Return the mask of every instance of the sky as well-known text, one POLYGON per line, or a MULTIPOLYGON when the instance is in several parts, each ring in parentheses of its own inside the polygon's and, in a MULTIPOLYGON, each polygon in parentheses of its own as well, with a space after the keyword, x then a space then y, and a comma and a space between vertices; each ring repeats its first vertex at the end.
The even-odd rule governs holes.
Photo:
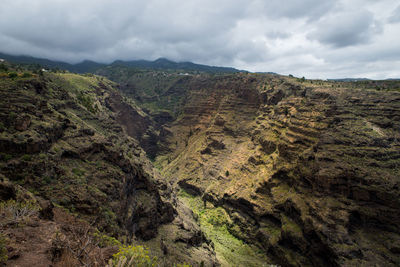
POLYGON ((163 57, 176 61, 191 61, 196 63, 219 66, 229 66, 256 72, 274 72, 309 78, 322 78, 366 77, 373 79, 400 78, 400 1, 394 0, 176 0, 0 0, 0 52, 18 55, 28 55, 75 63, 86 59, 104 63, 108 63, 117 59, 126 60, 143 59, 152 60, 163 57))

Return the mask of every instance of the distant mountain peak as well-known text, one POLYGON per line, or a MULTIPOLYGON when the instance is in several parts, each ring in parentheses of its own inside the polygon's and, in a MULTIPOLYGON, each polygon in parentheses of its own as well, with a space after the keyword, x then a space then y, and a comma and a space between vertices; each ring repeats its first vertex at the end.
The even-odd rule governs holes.
POLYGON ((161 57, 157 59, 153 62, 166 62, 177 63, 173 61, 163 57, 161 57))
POLYGON ((83 73, 90 72, 94 72, 99 69, 108 66, 117 65, 127 67, 149 69, 165 70, 188 71, 194 71, 216 73, 229 73, 240 72, 240 70, 230 67, 221 67, 198 64, 191 62, 176 62, 166 58, 161 57, 153 61, 145 60, 132 60, 128 61, 120 60, 116 60, 109 64, 100 63, 90 60, 83 60, 82 62, 75 64, 65 63, 67 62, 56 61, 28 56, 16 56, 0 53, 0 58, 16 63, 29 64, 39 64, 46 68, 53 68, 64 69, 73 72, 83 73))

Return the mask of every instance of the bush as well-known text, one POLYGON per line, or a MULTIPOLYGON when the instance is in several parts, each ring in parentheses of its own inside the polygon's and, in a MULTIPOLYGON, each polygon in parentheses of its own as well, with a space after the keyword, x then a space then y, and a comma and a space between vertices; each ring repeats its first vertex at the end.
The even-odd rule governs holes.
POLYGON ((15 72, 12 72, 8 73, 8 75, 9 78, 14 78, 18 77, 18 74, 15 72))
POLYGON ((305 82, 305 80, 306 80, 304 76, 302 78, 298 78, 297 81, 303 83, 301 82, 305 82))
POLYGON ((52 182, 52 178, 49 176, 45 175, 44 177, 43 175, 43 182, 46 184, 50 184, 52 182))
POLYGON ((135 246, 131 245, 129 246, 122 246, 119 248, 119 252, 113 255, 113 259, 110 259, 109 263, 108 263, 107 267, 112 267, 116 266, 121 267, 150 267, 157 266, 157 258, 149 256, 149 252, 148 249, 142 246, 135 246))
POLYGON ((102 248, 112 246, 119 246, 122 244, 118 240, 113 237, 112 237, 98 231, 98 230, 93 233, 93 237, 97 240, 98 244, 98 246, 102 248))
POLYGON ((0 157, 3 161, 7 161, 11 159, 12 157, 12 155, 4 153, 0 153, 0 157))
POLYGON ((88 95, 83 94, 85 93, 80 92, 77 96, 77 98, 80 104, 84 106, 88 111, 92 113, 96 113, 96 109, 92 106, 94 105, 92 98, 88 95))
POLYGON ((75 175, 80 177, 84 175, 85 175, 85 171, 78 168, 73 168, 72 171, 74 175, 75 173, 75 175))
POLYGON ((32 74, 28 72, 24 72, 22 76, 24 78, 28 78, 32 77, 32 74))
POLYGON ((56 232, 54 237, 53 237, 51 250, 54 258, 58 261, 58 266, 104 266, 105 262, 102 254, 99 248, 99 244, 100 240, 99 236, 94 235, 93 228, 84 223, 78 224, 76 223, 66 228, 66 232, 56 232))
POLYGON ((289 108, 288 107, 284 107, 284 112, 285 116, 289 115, 289 108))
POLYGON ((17 115, 15 112, 11 111, 9 114, 9 120, 12 121, 16 119, 17 115))
POLYGON ((26 154, 22 156, 22 160, 25 161, 31 161, 32 158, 31 155, 26 154))
POLYGON ((0 202, 0 225, 17 224, 26 221, 30 217, 34 216, 39 210, 39 206, 35 202, 31 201, 22 202, 18 202, 13 200, 4 201, 0 202))
POLYGON ((8 67, 4 64, 0 64, 0 71, 8 71, 8 67))

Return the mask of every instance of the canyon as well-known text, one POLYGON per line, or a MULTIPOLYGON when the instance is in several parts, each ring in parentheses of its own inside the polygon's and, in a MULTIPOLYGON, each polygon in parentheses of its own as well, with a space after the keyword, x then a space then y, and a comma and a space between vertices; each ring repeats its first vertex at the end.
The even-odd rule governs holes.
MULTIPOLYGON (((191 197, 200 198, 205 208, 201 211, 212 214, 215 210, 227 229, 228 234, 263 251, 238 265, 259 266, 266 259, 284 266, 309 266, 398 265, 399 223, 399 162, 400 96, 398 92, 370 90, 344 83, 338 84, 321 81, 304 81, 295 78, 264 74, 236 74, 219 77, 193 77, 180 79, 155 98, 161 107, 166 98, 180 97, 185 101, 173 101, 177 105, 169 108, 179 115, 170 122, 161 121, 161 146, 155 161, 166 178, 191 197)), ((247 257, 235 258, 229 253, 224 252, 222 241, 216 251, 220 261, 230 265, 247 257)), ((219 228, 218 221, 209 234, 219 228)))
MULTIPOLYGON (((41 211, 34 223, 18 228, 7 226, 2 233, 8 237, 9 265, 28 266, 33 250, 48 264, 60 264, 62 257, 54 254, 54 239, 44 248, 26 245, 21 248, 18 241, 19 231, 33 231, 43 225, 53 225, 46 238, 50 238, 59 230, 72 242, 74 232, 65 225, 79 219, 122 242, 146 245, 161 261, 160 265, 171 266, 176 263, 186 263, 195 266, 394 266, 400 265, 400 189, 400 82, 392 81, 340 82, 302 79, 274 74, 246 73, 212 73, 133 69, 126 67, 103 67, 90 74, 81 75, 62 72, 35 74, 11 78, 6 75, 0 77, 1 86, 0 187, 1 200, 31 200, 40 204, 41 211)), ((113 251, 112 245, 97 249, 113 251)))

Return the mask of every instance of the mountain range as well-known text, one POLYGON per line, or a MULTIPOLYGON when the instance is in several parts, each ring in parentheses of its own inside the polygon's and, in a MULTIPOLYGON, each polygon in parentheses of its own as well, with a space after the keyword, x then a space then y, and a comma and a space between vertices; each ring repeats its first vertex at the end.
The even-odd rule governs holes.
POLYGON ((158 70, 162 69, 166 70, 181 71, 207 72, 214 73, 230 73, 241 72, 241 70, 229 67, 221 67, 198 64, 190 62, 175 62, 164 58, 160 58, 153 61, 143 60, 133 60, 129 61, 117 60, 109 64, 94 62, 95 61, 85 60, 76 64, 72 64, 60 61, 55 61, 47 59, 28 56, 23 55, 17 56, 1 53, 0 54, 0 58, 1 58, 13 63, 26 64, 38 64, 46 68, 53 69, 60 69, 67 70, 71 72, 82 73, 90 73, 107 66, 119 66, 144 69, 153 69, 158 70))

